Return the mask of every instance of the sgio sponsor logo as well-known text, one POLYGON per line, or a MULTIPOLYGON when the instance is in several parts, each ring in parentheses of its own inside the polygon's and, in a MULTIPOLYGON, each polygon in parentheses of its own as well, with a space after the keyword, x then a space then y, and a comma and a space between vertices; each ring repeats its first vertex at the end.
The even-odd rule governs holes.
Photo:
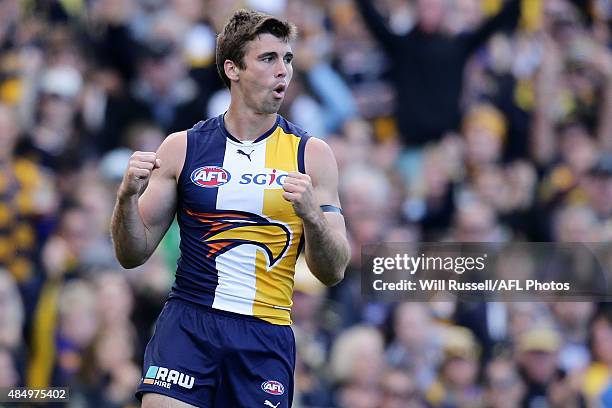
POLYGON ((287 177, 287 173, 279 170, 273 169, 266 169, 265 172, 255 174, 251 173, 246 173, 242 175, 239 184, 245 185, 248 184, 253 184, 265 186, 282 187, 285 178, 287 177))
POLYGON ((187 389, 191 389, 194 384, 194 377, 185 374, 174 370, 169 370, 168 368, 156 366, 150 366, 143 380, 143 384, 148 384, 155 385, 170 389, 172 384, 178 385, 187 389))

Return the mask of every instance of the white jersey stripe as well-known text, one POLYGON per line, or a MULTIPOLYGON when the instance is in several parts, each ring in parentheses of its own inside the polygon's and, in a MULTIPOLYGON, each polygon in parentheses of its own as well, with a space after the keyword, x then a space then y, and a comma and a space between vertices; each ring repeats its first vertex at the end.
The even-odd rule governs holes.
MULTIPOLYGON (((253 245, 239 245, 226 253, 219 255, 216 259, 218 274, 218 282, 212 307, 223 310, 249 315, 253 315, 253 304, 256 294, 256 256, 258 249, 253 245)), ((241 145, 227 139, 223 166, 232 176, 230 181, 218 190, 216 209, 244 211, 261 215, 263 210, 264 190, 256 184, 240 184, 241 174, 252 173, 254 169, 261 169, 265 167, 265 160, 266 146, 265 142, 252 145, 247 144, 241 145)))

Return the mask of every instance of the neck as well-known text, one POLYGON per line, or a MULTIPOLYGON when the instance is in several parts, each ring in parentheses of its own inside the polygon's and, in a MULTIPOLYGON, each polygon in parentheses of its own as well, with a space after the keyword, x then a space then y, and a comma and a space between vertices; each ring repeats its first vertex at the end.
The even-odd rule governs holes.
POLYGON ((421 32, 429 36, 432 36, 436 34, 440 31, 439 26, 421 23, 419 23, 418 26, 421 32))
POLYGON ((234 98, 224 118, 225 127, 230 134, 240 141, 253 141, 266 132, 273 126, 277 118, 277 114, 259 113, 254 111, 243 104, 234 102, 234 98))

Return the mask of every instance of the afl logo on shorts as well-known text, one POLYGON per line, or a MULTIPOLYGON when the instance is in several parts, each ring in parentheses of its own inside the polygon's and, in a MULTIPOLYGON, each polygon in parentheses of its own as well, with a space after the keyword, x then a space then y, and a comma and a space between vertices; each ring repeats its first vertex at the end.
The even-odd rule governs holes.
POLYGON ((208 188, 214 188, 219 187, 227 183, 232 178, 229 172, 221 167, 215 166, 205 166, 195 169, 191 174, 191 181, 195 184, 201 187, 208 188))
POLYGON ((267 381, 263 382, 261 386, 262 390, 269 394, 274 395, 280 395, 284 394, 284 387, 280 382, 272 380, 267 381))

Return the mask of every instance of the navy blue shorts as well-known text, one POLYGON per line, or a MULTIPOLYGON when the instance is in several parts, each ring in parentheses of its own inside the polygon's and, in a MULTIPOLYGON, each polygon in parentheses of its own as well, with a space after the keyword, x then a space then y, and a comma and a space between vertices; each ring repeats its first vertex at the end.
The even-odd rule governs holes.
POLYGON ((144 393, 151 392, 166 395, 193 405, 206 408, 259 407, 289 408, 292 403, 294 384, 293 380, 295 361, 295 340, 291 327, 271 324, 255 317, 240 315, 194 304, 173 298, 166 303, 157 321, 154 334, 147 346, 144 358, 143 377, 135 395, 141 400, 144 393))

